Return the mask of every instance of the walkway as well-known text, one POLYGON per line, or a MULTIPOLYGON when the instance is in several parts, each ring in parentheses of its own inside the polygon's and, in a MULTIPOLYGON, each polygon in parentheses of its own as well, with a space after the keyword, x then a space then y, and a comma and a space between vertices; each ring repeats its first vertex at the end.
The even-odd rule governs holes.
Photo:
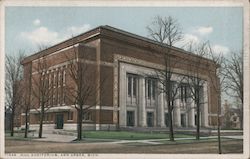
MULTIPOLYGON (((42 138, 37 138, 32 140, 37 141, 44 141, 59 142, 71 142, 77 138, 74 136, 67 135, 63 135, 48 133, 43 133, 42 138)), ((34 136, 38 136, 38 134, 34 134, 34 136)))
MULTIPOLYGON (((115 144, 138 143, 156 145, 160 145, 165 143, 161 142, 162 141, 167 141, 170 139, 155 139, 137 140, 110 140, 108 138, 106 142, 104 139, 90 139, 86 138, 85 141, 89 141, 89 143, 92 143, 94 140, 94 143, 101 143, 105 142, 106 143, 115 144)), ((59 142, 65 142, 63 143, 71 142, 77 138, 75 136, 56 134, 48 133, 44 133, 43 136, 43 138, 37 138, 33 140, 38 141, 42 141, 59 142)), ((243 136, 221 136, 222 138, 235 139, 243 139, 243 136)), ((175 138, 175 141, 186 140, 195 140, 195 137, 191 137, 193 138, 175 138)), ((202 139, 217 139, 217 136, 210 136, 208 137, 199 137, 202 139)), ((35 134, 33 135, 38 136, 38 134, 35 134)))
MULTIPOLYGON (((161 141, 167 141, 170 139, 149 139, 147 140, 122 140, 111 142, 114 143, 118 144, 131 143, 143 143, 156 145, 165 144, 160 142, 161 141)), ((243 139, 243 136, 221 136, 221 138, 236 139, 243 139)), ((186 140, 195 140, 195 137, 191 137, 193 138, 175 138, 175 141, 186 140)), ((216 139, 219 137, 215 136, 211 136, 207 137, 200 137, 200 139, 216 139)))

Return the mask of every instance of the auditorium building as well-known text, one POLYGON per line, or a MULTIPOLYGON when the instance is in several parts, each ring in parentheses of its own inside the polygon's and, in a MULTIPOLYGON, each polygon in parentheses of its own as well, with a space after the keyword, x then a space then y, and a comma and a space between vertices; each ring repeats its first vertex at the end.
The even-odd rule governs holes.
MULTIPOLYGON (((201 100, 200 125, 207 128, 215 126, 217 122, 217 96, 211 79, 218 79, 215 75, 216 66, 213 61, 198 56, 179 48, 173 47, 115 28, 108 26, 101 26, 62 42, 25 58, 22 62, 24 69, 24 75, 23 82, 26 86, 24 91, 26 103, 30 105, 29 118, 30 129, 38 129, 41 109, 41 105, 45 104, 45 112, 43 129, 54 129, 77 130, 77 104, 76 99, 80 100, 78 95, 79 91, 82 91, 81 97, 83 102, 83 129, 94 130, 99 130, 140 127, 146 127, 164 128, 168 127, 168 108, 165 94, 161 91, 162 85, 155 75, 157 71, 166 69, 164 59, 159 57, 168 51, 173 74, 171 78, 172 82, 178 83, 177 94, 176 98, 173 103, 174 107, 173 112, 173 125, 177 128, 196 128, 196 110, 194 101, 190 94, 190 88, 187 82, 179 78, 192 74, 193 69, 188 69, 192 67, 199 71, 199 78, 203 80, 201 87, 201 100)), ((23 128, 25 123, 25 114, 22 112, 21 121, 23 128)))

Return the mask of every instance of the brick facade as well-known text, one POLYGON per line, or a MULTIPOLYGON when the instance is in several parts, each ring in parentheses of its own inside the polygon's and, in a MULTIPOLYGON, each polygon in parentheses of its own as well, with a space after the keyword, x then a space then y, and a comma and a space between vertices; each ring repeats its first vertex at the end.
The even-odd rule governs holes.
MULTIPOLYGON (((42 77, 47 83, 47 95, 49 94, 46 104, 46 112, 44 124, 51 124, 55 129, 58 118, 58 114, 63 116, 64 129, 71 123, 76 130, 77 114, 74 104, 74 91, 77 85, 72 78, 72 69, 71 65, 76 63, 80 65, 84 65, 85 71, 84 77, 87 85, 92 85, 94 90, 89 98, 85 102, 86 107, 93 105, 85 115, 83 120, 84 125, 89 124, 90 129, 100 129, 121 126, 121 114, 122 109, 120 104, 121 98, 126 98, 126 95, 121 97, 122 91, 127 93, 127 89, 121 90, 120 72, 120 66, 124 64, 130 64, 137 67, 150 69, 156 67, 160 67, 164 65, 164 61, 154 55, 162 55, 168 46, 156 42, 118 29, 107 26, 101 26, 92 30, 53 46, 47 49, 25 58, 22 62, 24 69, 24 80, 28 88, 31 84, 32 90, 25 92, 31 95, 30 102, 31 106, 30 115, 30 126, 39 124, 39 95, 40 81, 42 77)), ((210 60, 193 55, 177 48, 171 48, 171 62, 175 63, 175 70, 180 73, 187 71, 190 66, 195 68, 197 60, 204 64, 199 66, 200 76, 207 81, 207 114, 208 126, 213 126, 216 121, 217 106, 216 102, 217 98, 214 94, 215 91, 208 76, 207 70, 213 73, 215 70, 215 64, 210 60)), ((24 115, 22 115, 21 123, 24 124, 24 115)), ((213 78, 216 79, 215 75, 213 78)))

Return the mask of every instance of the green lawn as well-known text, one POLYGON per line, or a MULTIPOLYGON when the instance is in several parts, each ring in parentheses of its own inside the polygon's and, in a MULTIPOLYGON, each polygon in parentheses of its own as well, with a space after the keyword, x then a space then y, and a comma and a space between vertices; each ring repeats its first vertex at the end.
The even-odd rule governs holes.
MULTIPOLYGON (((169 141, 168 139, 164 140, 160 140, 152 141, 150 142, 153 142, 166 145, 170 145, 185 144, 202 143, 206 143, 217 142, 219 141, 215 138, 209 138, 207 139, 202 139, 198 140, 194 139, 185 139, 181 140, 169 141)), ((133 142, 123 143, 121 143, 125 145, 136 146, 143 146, 152 145, 150 144, 137 141, 133 142)), ((222 137, 221 142, 228 141, 232 141, 236 139, 234 139, 223 138, 222 137)))
MULTIPOLYGON (((165 144, 181 144, 190 143, 194 143, 209 142, 218 142, 218 139, 216 138, 209 138, 205 139, 207 138, 203 139, 205 138, 199 140, 193 139, 189 139, 179 140, 175 140, 174 142, 166 140, 157 141, 157 142, 165 144)), ((225 141, 236 140, 238 139, 221 138, 221 142, 225 141)))
MULTIPOLYGON (((163 133, 148 133, 136 132, 118 131, 84 131, 83 133, 83 137, 86 138, 104 139, 113 139, 130 140, 135 140, 152 139, 165 139, 169 137, 169 134, 163 133)), ((184 138, 193 137, 195 136, 189 135, 179 134, 175 134, 175 138, 184 138)))
POLYGON ((32 135, 31 136, 31 132, 27 138, 24 138, 24 132, 15 132, 13 138, 10 134, 10 132, 5 132, 5 137, 6 139, 17 140, 30 140, 36 138, 38 138, 32 135))

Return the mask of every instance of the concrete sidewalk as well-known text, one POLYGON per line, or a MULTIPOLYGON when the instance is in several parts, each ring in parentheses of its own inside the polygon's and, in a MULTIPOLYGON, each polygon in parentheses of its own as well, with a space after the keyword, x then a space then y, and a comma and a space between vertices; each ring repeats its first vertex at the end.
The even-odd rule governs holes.
MULTIPOLYGON (((75 136, 63 135, 48 133, 43 133, 42 138, 37 138, 32 140, 39 141, 44 141, 59 142, 70 142, 76 139, 76 138, 75 136)), ((38 136, 38 134, 33 134, 36 136, 38 136)))
MULTIPOLYGON (((150 144, 157 145, 164 144, 158 141, 167 141, 170 139, 148 139, 146 140, 121 140, 112 142, 112 143, 121 144, 128 143, 132 143, 136 142, 150 144)), ((237 139, 243 139, 243 136, 221 136, 221 138, 237 139)), ((191 138, 175 138, 175 141, 186 140, 194 140, 197 138, 193 137, 191 138)), ((219 137, 215 136, 212 136, 208 137, 200 137, 200 139, 216 139, 219 137)))
MULTIPOLYGON (((44 132, 43 134, 43 138, 37 138, 32 140, 38 141, 42 141, 59 142, 65 142, 63 143, 71 142, 76 139, 76 136, 71 135, 55 134, 51 132, 44 132)), ((155 145, 160 144, 164 144, 159 141, 166 141, 170 139, 155 139, 137 140, 120 140, 118 139, 114 141, 105 141, 105 143, 121 144, 128 143, 134 143, 134 142, 150 144, 155 145)), ((243 139, 243 137, 242 135, 238 135, 236 136, 221 136, 221 138, 239 139, 243 139)), ((187 138, 175 138, 176 141, 181 140, 195 140, 195 137, 191 137, 187 138)), ((200 137, 200 139, 217 139, 217 136, 210 136, 208 137, 200 137)), ((101 143, 103 142, 103 139, 91 139, 91 141, 95 141, 95 143, 99 142, 101 143), (102 141, 98 141, 98 140, 102 140, 102 141)), ((36 133, 33 135, 37 137, 39 135, 36 133)), ((84 140, 88 141, 89 139, 87 138, 84 140)))

